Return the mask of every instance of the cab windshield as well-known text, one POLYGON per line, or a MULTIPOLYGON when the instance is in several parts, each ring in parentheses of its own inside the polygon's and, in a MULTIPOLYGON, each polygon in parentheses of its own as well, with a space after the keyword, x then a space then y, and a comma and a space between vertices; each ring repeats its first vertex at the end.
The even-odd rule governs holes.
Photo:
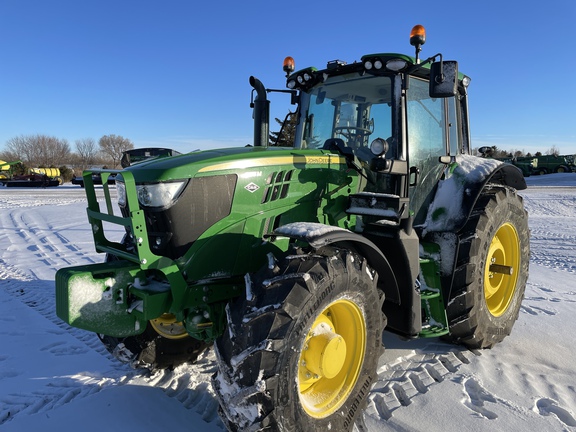
POLYGON ((329 78, 328 82, 316 88, 310 93, 310 97, 301 148, 322 148, 327 140, 333 138, 339 138, 343 140, 345 145, 351 148, 360 160, 370 160, 373 156, 369 149, 370 142, 376 138, 388 139, 392 134, 392 118, 391 99, 392 95, 391 78, 382 76, 366 77, 360 77, 356 74, 351 74, 329 78))

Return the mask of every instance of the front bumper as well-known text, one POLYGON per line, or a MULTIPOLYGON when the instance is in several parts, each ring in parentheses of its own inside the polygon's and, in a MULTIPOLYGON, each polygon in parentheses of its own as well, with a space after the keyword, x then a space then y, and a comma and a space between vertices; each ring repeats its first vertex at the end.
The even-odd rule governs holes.
POLYGON ((140 277, 142 273, 140 267, 123 260, 105 263, 59 269, 56 275, 56 312, 58 317, 72 326, 90 331, 115 337, 126 337, 141 333, 145 330, 147 321, 158 317, 169 307, 170 295, 170 287, 166 284, 141 287, 140 277))

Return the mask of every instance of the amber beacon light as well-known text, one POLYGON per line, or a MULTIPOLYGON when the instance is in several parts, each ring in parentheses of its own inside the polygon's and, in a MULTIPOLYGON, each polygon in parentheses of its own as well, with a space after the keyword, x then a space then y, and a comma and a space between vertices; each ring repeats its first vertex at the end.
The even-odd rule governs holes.
POLYGON ((426 31, 423 25, 415 25, 412 29, 410 35, 410 44, 416 48, 416 63, 419 63, 419 53, 421 50, 421 46, 425 43, 426 39, 426 31))
POLYGON ((295 62, 293 58, 289 56, 287 56, 284 60, 283 65, 283 69, 285 73, 286 71, 286 77, 288 78, 290 74, 294 71, 295 67, 295 62))

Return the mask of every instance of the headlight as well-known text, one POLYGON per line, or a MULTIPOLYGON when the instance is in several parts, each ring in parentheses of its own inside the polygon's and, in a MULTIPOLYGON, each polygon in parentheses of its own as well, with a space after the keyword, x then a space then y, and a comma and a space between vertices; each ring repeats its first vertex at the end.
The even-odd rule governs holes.
POLYGON ((124 182, 122 182, 117 179, 116 178, 116 183, 117 199, 118 205, 124 207, 126 204, 127 199, 126 198, 126 188, 124 182))
POLYGON ((184 188, 186 181, 179 181, 177 182, 169 182, 141 185, 136 185, 138 200, 142 206, 149 207, 162 208, 171 206, 177 199, 184 188))

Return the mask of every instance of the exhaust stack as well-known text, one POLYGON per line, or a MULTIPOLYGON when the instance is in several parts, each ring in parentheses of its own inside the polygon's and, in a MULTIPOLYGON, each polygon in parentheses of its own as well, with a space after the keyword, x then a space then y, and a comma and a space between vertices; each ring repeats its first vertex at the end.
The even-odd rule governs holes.
POLYGON ((257 96, 253 103, 254 131, 254 146, 268 147, 269 131, 269 112, 270 102, 267 98, 266 91, 261 81, 253 76, 251 76, 249 80, 250 84, 256 92, 257 96))

